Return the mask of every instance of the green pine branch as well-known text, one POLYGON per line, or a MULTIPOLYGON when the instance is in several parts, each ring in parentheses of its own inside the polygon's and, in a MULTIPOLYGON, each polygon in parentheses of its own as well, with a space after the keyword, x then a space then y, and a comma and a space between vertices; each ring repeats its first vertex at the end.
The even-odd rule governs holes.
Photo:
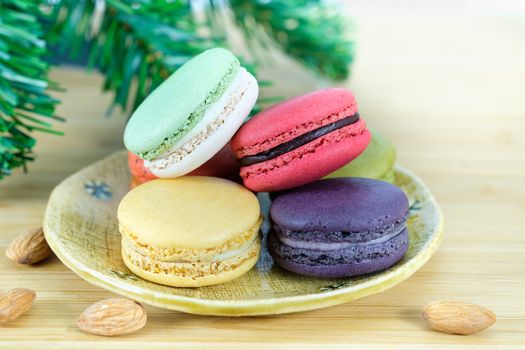
MULTIPOLYGON (((193 56, 211 47, 228 46, 221 24, 217 19, 217 13, 222 10, 221 1, 213 0, 205 1, 206 20, 198 23, 193 16, 190 0, 171 1, 161 0, 104 0, 105 7, 97 12, 94 0, 63 0, 54 6, 53 16, 55 24, 51 40, 60 44, 61 52, 70 52, 73 57, 79 53, 85 38, 91 37, 89 49, 89 67, 98 67, 105 77, 104 90, 110 90, 115 92, 114 104, 125 110, 131 98, 133 110, 157 86, 169 75, 193 56), (136 80, 136 87, 131 83, 136 80)), ((344 31, 343 19, 338 15, 333 6, 329 6, 318 0, 278 0, 274 1, 252 0, 230 0, 229 4, 235 16, 236 22, 242 29, 247 38, 257 38, 259 42, 264 42, 261 28, 287 53, 298 59, 308 67, 318 71, 332 79, 345 79, 348 75, 348 67, 352 59, 351 43, 340 34, 344 31)), ((256 66, 247 62, 242 63, 255 74, 256 66)), ((263 86, 270 82, 262 81, 263 86)))
POLYGON ((54 9, 53 15, 55 24, 51 39, 60 45, 60 50, 75 55, 79 53, 85 38, 93 37, 89 41, 89 68, 97 67, 105 77, 103 89, 115 92, 114 104, 126 110, 131 100, 133 110, 148 94, 174 71, 195 55, 207 49, 218 46, 225 46, 225 38, 205 31, 202 25, 193 18, 190 1, 143 0, 139 1, 113 0, 105 0, 105 8, 97 10, 95 6, 96 2, 89 0, 62 0, 54 9))
POLYGON ((349 68, 353 58, 353 44, 346 36, 348 32, 348 20, 343 17, 336 6, 327 4, 324 0, 229 0, 236 22, 243 31, 247 39, 258 42, 264 47, 268 44, 267 38, 261 34, 260 28, 286 53, 302 62, 305 66, 331 79, 338 80, 346 79, 349 74, 349 68))
POLYGON ((49 67, 42 58, 46 53, 46 43, 43 39, 44 34, 40 19, 42 15, 39 8, 40 1, 22 0, 0 0, 0 180, 11 174, 13 169, 20 167, 26 168, 26 163, 33 159, 33 148, 37 142, 32 135, 33 130, 57 134, 62 134, 53 128, 52 121, 62 119, 54 115, 55 107, 58 101, 48 95, 48 90, 57 89, 57 85, 47 80, 49 67))

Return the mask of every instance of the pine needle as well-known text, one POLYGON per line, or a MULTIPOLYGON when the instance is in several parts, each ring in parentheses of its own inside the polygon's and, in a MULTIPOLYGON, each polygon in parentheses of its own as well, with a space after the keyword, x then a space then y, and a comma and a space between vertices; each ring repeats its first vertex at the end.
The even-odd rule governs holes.
POLYGON ((48 94, 49 87, 56 88, 56 84, 48 82, 48 74, 49 66, 42 58, 47 52, 41 20, 43 16, 39 7, 41 1, 19 0, 0 0, 0 180, 11 174, 13 169, 21 166, 25 171, 28 161, 34 160, 33 151, 36 141, 31 135, 33 131, 37 131, 61 135, 60 131, 54 130, 49 120, 58 119, 54 114, 58 100, 51 98, 48 94))

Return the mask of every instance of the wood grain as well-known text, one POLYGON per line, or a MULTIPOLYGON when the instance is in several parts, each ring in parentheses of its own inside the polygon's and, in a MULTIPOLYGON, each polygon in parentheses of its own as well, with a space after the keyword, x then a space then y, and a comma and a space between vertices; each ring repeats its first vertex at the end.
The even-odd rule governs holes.
MULTIPOLYGON (((195 316, 148 307, 148 324, 139 333, 113 339, 106 339, 82 333, 75 325, 76 318, 91 303, 114 295, 85 282, 68 270, 54 257, 36 266, 19 266, 0 255, 0 289, 26 287, 38 292, 34 307, 26 314, 0 329, 0 348, 13 349, 58 348, 112 349, 129 348, 151 349, 174 348, 269 348, 280 342, 284 348, 319 348, 362 349, 364 343, 378 349, 489 348, 519 349, 525 347, 525 234, 525 88, 525 44, 525 22, 523 18, 421 17, 358 17, 358 54, 351 84, 359 101, 362 116, 397 145, 400 163, 418 173, 435 194, 445 214, 445 238, 441 248, 425 267, 404 283, 386 292, 350 303, 321 310, 272 317, 230 318, 195 316), (487 331, 467 337, 442 334, 429 330, 421 316, 421 307, 432 300, 461 300, 482 305, 492 310, 498 317, 496 324, 487 331)), ((66 176, 122 147, 123 116, 117 113, 110 118, 103 116, 111 97, 100 93, 101 77, 60 68, 52 76, 69 90, 58 112, 69 120, 63 127, 67 134, 63 139, 40 134, 37 150, 39 157, 26 176, 18 174, 0 184, 0 251, 16 235, 40 224, 48 195, 53 187, 66 176)), ((273 93, 292 96, 327 84, 303 73, 296 65, 276 56, 273 70, 264 76, 283 77, 273 93)))

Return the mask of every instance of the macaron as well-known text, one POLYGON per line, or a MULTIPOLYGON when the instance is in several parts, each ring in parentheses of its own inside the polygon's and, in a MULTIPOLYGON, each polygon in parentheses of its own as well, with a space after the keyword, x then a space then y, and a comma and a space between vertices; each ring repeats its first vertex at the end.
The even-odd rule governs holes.
POLYGON ((259 204, 255 195, 239 184, 221 178, 194 176, 186 176, 173 179, 159 179, 150 181, 133 189, 125 195, 118 207, 119 230, 122 236, 122 256, 125 264, 135 274, 145 279, 156 283, 177 287, 195 287, 211 285, 227 282, 244 274, 254 266, 260 253, 260 236, 259 231, 262 221, 259 204))
POLYGON ((209 160, 201 166, 187 175, 202 176, 208 176, 219 177, 232 180, 236 182, 240 182, 239 173, 240 168, 233 153, 229 144, 226 144, 222 149, 209 160))
POLYGON ((155 175, 162 178, 171 178, 181 176, 195 170, 223 148, 242 124, 251 111, 257 99, 258 93, 258 85, 256 80, 245 68, 241 67, 237 58, 226 49, 214 48, 201 53, 179 68, 144 100, 132 115, 124 131, 124 142, 127 149, 145 160, 145 166, 155 175))
POLYGON ((402 258, 408 247, 408 234, 406 222, 408 215, 408 199, 401 189, 387 182, 363 178, 338 178, 321 180, 283 193, 274 200, 270 209, 271 228, 268 238, 268 249, 275 262, 284 269, 306 276, 330 278, 356 276, 376 272, 390 267, 402 258))
POLYGON ((369 128, 371 135, 371 140, 368 146, 358 157, 339 169, 324 178, 351 177, 361 177, 382 180, 395 184, 395 174, 394 169, 396 158, 396 151, 394 145, 380 133, 373 128, 369 128))
POLYGON ((232 139, 231 146, 241 166, 240 175, 246 187, 257 192, 267 192, 283 190, 303 185, 324 177, 351 161, 364 151, 370 141, 370 134, 363 119, 359 115, 355 98, 349 90, 338 88, 332 88, 314 92, 285 101, 259 113, 242 126, 232 139))
POLYGON ((144 166, 144 162, 141 158, 134 154, 128 151, 128 167, 130 171, 131 175, 131 188, 135 187, 141 184, 159 178, 152 173, 144 166))
MULTIPOLYGON (((208 176, 225 178, 240 183, 239 170, 239 166, 231 149, 227 143, 220 151, 209 160, 198 168, 186 175, 201 176, 208 176)), ((142 159, 136 155, 128 151, 128 164, 131 174, 131 189, 141 184, 159 178, 146 168, 142 159)))

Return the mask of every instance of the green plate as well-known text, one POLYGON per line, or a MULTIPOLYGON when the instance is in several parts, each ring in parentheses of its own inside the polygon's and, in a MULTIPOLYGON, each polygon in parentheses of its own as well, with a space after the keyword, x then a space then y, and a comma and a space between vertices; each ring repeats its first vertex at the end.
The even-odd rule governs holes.
MULTIPOLYGON (((44 228, 47 241, 55 253, 64 264, 88 282, 138 301, 164 308, 198 314, 233 316, 277 314, 308 310, 340 304, 389 289, 409 277, 428 261, 442 240, 442 214, 434 198, 421 180, 411 172, 399 166, 396 167, 397 184, 408 194, 410 200, 409 233, 409 249, 404 258, 394 266, 382 272, 353 278, 323 279, 303 277, 284 271, 274 264, 264 244, 261 256, 255 268, 236 280, 220 285, 196 288, 177 288, 160 285, 146 281, 130 272, 122 261, 120 251, 120 237, 116 215, 118 203, 129 189, 130 177, 127 167, 127 157, 125 152, 118 152, 72 175, 55 188, 50 197, 45 216, 44 228)), ((263 211, 267 212, 269 203, 267 196, 260 195, 263 211)), ((268 222, 263 225, 263 233, 268 232, 268 222)))

